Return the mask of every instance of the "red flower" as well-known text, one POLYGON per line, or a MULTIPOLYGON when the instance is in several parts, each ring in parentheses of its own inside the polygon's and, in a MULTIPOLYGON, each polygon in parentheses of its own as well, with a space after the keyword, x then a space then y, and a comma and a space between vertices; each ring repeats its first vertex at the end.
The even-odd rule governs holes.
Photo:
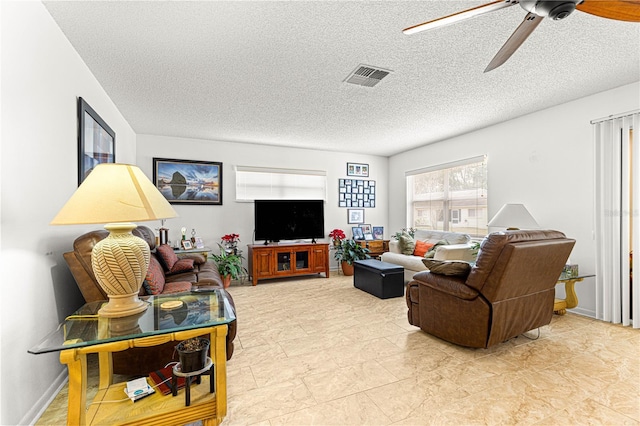
POLYGON ((346 236, 344 232, 340 229, 334 229, 329 233, 329 237, 333 239, 333 240, 337 240, 340 241, 346 238, 346 236))
POLYGON ((232 243, 239 242, 239 234, 228 234, 221 237, 222 241, 226 243, 232 243))

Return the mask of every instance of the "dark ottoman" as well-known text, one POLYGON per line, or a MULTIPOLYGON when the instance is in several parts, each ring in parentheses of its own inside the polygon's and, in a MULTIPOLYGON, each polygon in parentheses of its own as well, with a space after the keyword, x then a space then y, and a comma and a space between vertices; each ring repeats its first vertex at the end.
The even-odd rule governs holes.
POLYGON ((402 297, 404 294, 404 271, 403 267, 393 264, 373 259, 367 259, 365 260, 359 260, 354 262, 354 286, 375 296, 382 299, 397 297, 402 297))

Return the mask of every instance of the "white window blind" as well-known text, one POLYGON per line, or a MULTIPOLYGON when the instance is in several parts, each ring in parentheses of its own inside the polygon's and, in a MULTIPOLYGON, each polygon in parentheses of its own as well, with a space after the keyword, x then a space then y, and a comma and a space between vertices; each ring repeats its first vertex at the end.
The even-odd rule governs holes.
POLYGON ((407 200, 408 226, 418 229, 437 230, 468 233, 472 236, 484 236, 487 232, 487 191, 486 158, 482 156, 406 172, 407 188, 407 200))
POLYGON ((242 166, 236 166, 236 201, 253 201, 257 199, 270 199, 274 200, 285 199, 301 199, 326 200, 326 171, 312 170, 286 169, 242 166))

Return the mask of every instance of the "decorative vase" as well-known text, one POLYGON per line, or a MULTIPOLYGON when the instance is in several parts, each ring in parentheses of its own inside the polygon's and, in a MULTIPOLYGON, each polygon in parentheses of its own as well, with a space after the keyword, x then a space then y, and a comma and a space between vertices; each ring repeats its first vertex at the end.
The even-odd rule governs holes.
POLYGON ((340 246, 340 240, 338 239, 334 239, 333 241, 333 245, 336 247, 340 246))
POLYGON ((180 369, 182 373, 187 373, 202 370, 206 364, 206 360, 210 344, 209 340, 204 338, 197 337, 190 339, 181 342, 175 347, 179 357, 180 369))
POLYGON ((353 264, 349 264, 345 261, 344 260, 341 264, 342 271, 345 276, 350 276, 354 275, 354 268, 353 264))
POLYGON ((228 288, 230 285, 232 278, 233 277, 229 274, 228 274, 223 277, 223 284, 224 288, 228 288))

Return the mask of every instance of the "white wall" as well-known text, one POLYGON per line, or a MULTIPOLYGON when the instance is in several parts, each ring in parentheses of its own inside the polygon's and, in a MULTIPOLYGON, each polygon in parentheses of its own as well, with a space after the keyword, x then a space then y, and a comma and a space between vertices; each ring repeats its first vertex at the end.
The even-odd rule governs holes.
MULTIPOLYGON (((180 217, 166 221, 170 239, 174 241, 180 237, 180 227, 186 227, 188 236, 194 227, 198 235, 202 237, 207 245, 216 249, 221 236, 231 233, 239 233, 243 252, 247 254, 246 244, 252 244, 254 218, 253 203, 235 202, 235 166, 257 166, 281 168, 323 170, 327 172, 327 201, 325 205, 325 234, 336 228, 341 228, 350 235, 352 225, 347 224, 347 208, 338 208, 338 178, 346 178, 346 162, 368 163, 370 167, 369 180, 375 180, 378 185, 376 208, 365 208, 365 223, 387 227, 387 180, 388 158, 363 154, 349 154, 315 150, 299 149, 248 144, 145 135, 137 135, 137 164, 151 179, 153 172, 153 157, 188 160, 211 161, 223 162, 223 206, 174 205, 180 217)), ((160 222, 148 225, 155 228, 160 228, 160 222)), ((332 257, 331 262, 332 268, 337 266, 332 257)))
POLYGON ((82 96, 116 132, 116 161, 135 162, 136 135, 112 102, 40 2, 13 2, 1 1, 0 5, 1 23, 2 96, 1 165, 1 286, 1 327, 0 357, 2 364, 0 379, 1 397, 0 424, 30 424, 65 379, 67 370, 59 363, 59 354, 31 355, 26 351, 55 328, 70 313, 84 303, 62 256, 63 252, 70 251, 74 238, 87 230, 81 226, 53 227, 48 224, 77 187, 77 97, 82 96))
MULTIPOLYGON (((454 138, 426 146, 391 157, 389 165, 389 223, 392 231, 406 226, 405 177, 406 171, 484 154, 488 155, 488 201, 489 217, 493 216, 503 204, 510 202, 522 202, 542 227, 559 230, 577 240, 570 262, 579 264, 581 273, 594 274, 595 270, 594 213, 594 156, 591 120, 640 108, 640 83, 634 83, 531 114, 454 138)), ((579 302, 576 312, 595 317, 595 279, 588 279, 576 285, 579 302)), ((557 288, 557 295, 564 297, 564 288, 557 288)))

